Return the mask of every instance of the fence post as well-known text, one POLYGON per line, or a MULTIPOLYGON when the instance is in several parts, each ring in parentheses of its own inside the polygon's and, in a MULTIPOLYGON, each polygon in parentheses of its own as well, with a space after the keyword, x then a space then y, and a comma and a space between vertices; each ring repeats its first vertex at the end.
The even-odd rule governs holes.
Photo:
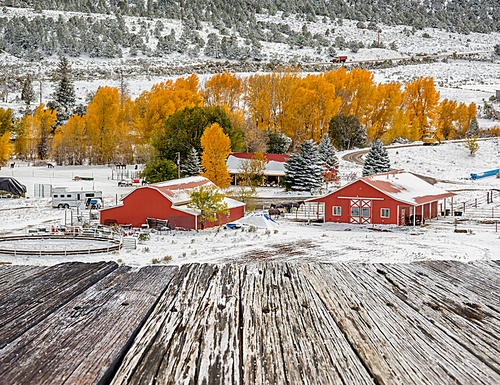
POLYGON ((465 213, 466 204, 464 201, 463 206, 463 212, 465 213))
POLYGON ((477 208, 477 198, 475 198, 475 208, 477 208))

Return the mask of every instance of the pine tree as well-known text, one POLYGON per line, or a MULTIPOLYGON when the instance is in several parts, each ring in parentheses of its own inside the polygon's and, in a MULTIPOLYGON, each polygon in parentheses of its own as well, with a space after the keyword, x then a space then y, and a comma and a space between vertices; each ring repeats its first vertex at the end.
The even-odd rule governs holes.
POLYGON ((193 147, 189 153, 187 158, 185 162, 182 166, 181 168, 181 172, 187 177, 200 175, 202 171, 202 169, 199 156, 197 150, 193 147))
POLYGON ((21 100, 22 100, 29 106, 35 99, 35 93, 31 77, 28 76, 24 82, 23 87, 21 94, 21 100))
POLYGON ((321 163, 318 157, 318 151, 312 140, 309 140, 302 143, 299 149, 299 153, 291 156, 285 165, 286 179, 287 184, 292 190, 307 191, 311 191, 320 187, 322 182, 322 173, 323 171, 321 163))
POLYGON ((328 133, 325 133, 323 138, 318 146, 318 157, 323 166, 327 166, 330 170, 333 166, 338 167, 338 160, 335 153, 335 149, 331 142, 330 137, 329 139, 328 133))
POLYGON ((63 56, 60 60, 58 64, 56 79, 58 83, 56 87, 55 97, 55 101, 63 108, 67 111, 75 105, 75 92, 74 87, 71 81, 70 74, 71 68, 69 62, 67 58, 63 56))
POLYGON ((470 123, 466 135, 467 139, 468 138, 475 136, 478 137, 480 136, 480 132, 478 123, 476 118, 473 118, 470 123))
POLYGON ((372 146, 367 156, 366 157, 362 175, 363 177, 390 171, 390 162, 388 154, 383 144, 379 138, 372 146))

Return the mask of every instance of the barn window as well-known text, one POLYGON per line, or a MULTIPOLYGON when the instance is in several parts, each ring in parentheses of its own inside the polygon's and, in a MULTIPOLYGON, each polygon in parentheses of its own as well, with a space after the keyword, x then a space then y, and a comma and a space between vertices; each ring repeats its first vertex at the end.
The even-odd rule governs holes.
POLYGON ((95 194, 93 193, 86 193, 85 196, 88 197, 94 197, 95 194))
POLYGON ((67 195, 67 198, 71 198, 71 195, 67 195))
POLYGON ((362 208, 362 217, 370 217, 370 208, 362 208))
POLYGON ((351 207, 351 216, 359 216, 359 207, 351 207))
POLYGON ((381 217, 384 218, 389 218, 390 216, 390 209, 386 208, 382 208, 381 211, 381 217))
POLYGON ((55 193, 54 198, 58 198, 58 194, 57 196, 55 193))
POLYGON ((333 206, 333 215, 336 216, 340 216, 341 214, 341 207, 339 206, 333 206))

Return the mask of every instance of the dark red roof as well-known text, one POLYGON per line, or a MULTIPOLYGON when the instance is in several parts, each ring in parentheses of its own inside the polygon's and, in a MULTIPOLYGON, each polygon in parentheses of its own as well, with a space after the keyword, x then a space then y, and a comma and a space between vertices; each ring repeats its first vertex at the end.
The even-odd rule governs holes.
MULTIPOLYGON (((285 163, 290 157, 289 155, 283 154, 263 154, 267 161, 272 161, 285 163)), ((255 153, 231 153, 231 155, 237 158, 246 159, 250 159, 255 156, 255 153)))

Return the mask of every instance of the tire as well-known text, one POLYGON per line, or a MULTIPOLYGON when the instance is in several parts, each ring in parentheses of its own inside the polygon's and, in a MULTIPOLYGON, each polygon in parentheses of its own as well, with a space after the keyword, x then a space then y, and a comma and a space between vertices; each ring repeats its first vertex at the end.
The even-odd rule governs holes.
POLYGON ((64 205, 63 204, 59 204, 57 207, 59 208, 57 209, 63 209, 64 207, 64 205))
POLYGON ((69 204, 65 204, 64 207, 65 209, 69 209, 70 205, 69 207, 69 204))

